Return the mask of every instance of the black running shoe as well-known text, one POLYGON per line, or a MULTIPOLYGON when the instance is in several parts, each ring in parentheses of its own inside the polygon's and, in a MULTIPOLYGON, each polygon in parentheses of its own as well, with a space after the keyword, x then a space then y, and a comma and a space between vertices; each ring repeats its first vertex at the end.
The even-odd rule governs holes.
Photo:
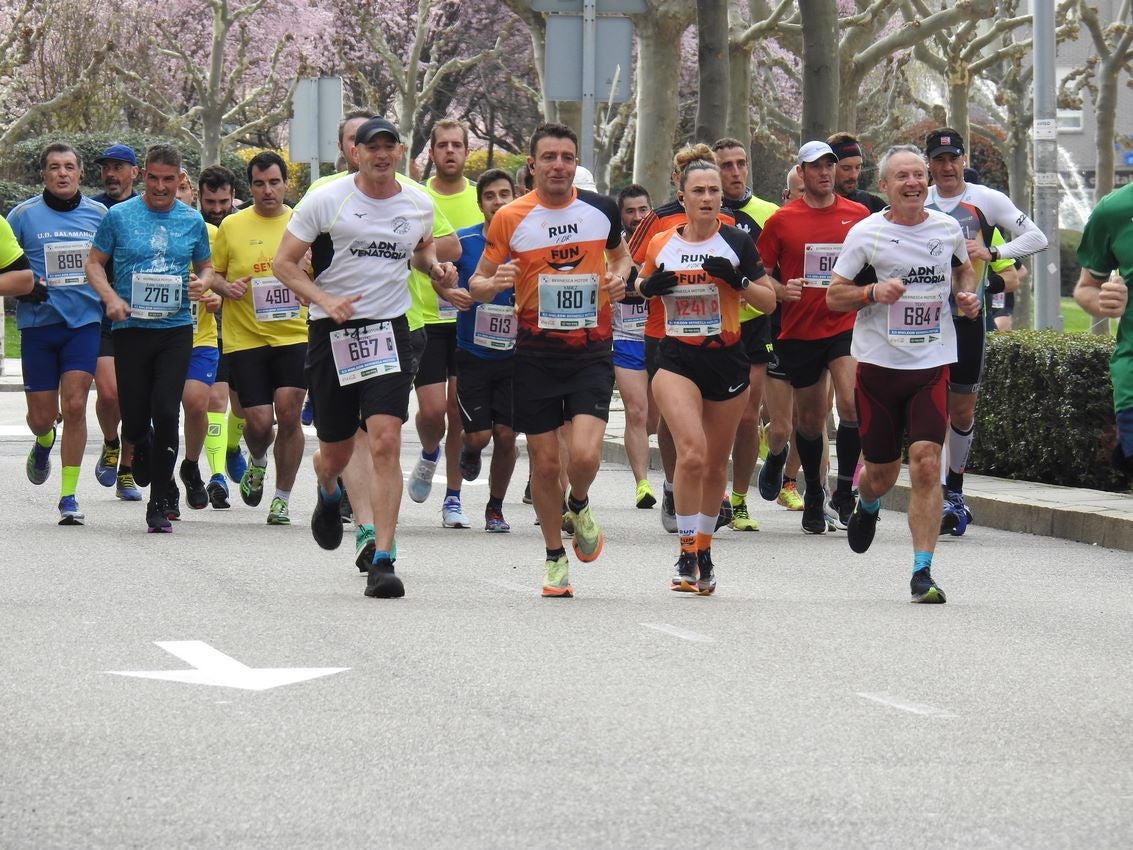
POLYGON ((169 520, 180 520, 181 516, 180 505, 180 491, 176 484, 171 481, 170 486, 165 502, 166 515, 169 520))
POLYGON ((182 462, 179 472, 179 476, 185 488, 186 502, 191 509, 198 510, 205 508, 210 502, 209 494, 201 476, 198 463, 187 459, 182 462))
POLYGON ((662 498, 662 508, 660 517, 663 528, 667 533, 677 533, 677 525, 674 496, 672 490, 664 490, 662 498))
POLYGON ((928 604, 942 604, 946 602, 946 598, 944 592, 934 581, 930 573, 930 569, 926 567, 914 573, 910 583, 912 597, 910 602, 928 604))
POLYGON ((348 524, 353 521, 353 514, 352 505, 345 487, 340 477, 337 483, 342 493, 342 497, 339 503, 339 508, 340 522, 348 524))
POLYGON ((144 438, 133 446, 133 454, 132 471, 135 483, 142 488, 150 485, 151 481, 150 456, 152 446, 153 431, 151 427, 144 438))
POLYGON ((481 472, 482 464, 482 459, 481 452, 462 448, 459 460, 459 466, 463 480, 471 482, 476 480, 481 472))
POLYGON ((393 562, 387 558, 382 558, 370 567, 367 579, 367 586, 364 592, 365 596, 375 598, 399 598, 405 596, 404 586, 400 578, 395 574, 393 562))
POLYGON ((829 506, 835 515, 839 528, 846 529, 851 515, 855 507, 857 496, 856 491, 842 491, 836 490, 831 496, 829 502, 829 506))
POLYGON ((722 500, 720 509, 716 520, 715 531, 723 527, 730 525, 734 516, 733 508, 729 499, 727 498, 722 500))
POLYGON ((757 478, 758 489, 761 497, 768 502, 777 500, 782 489, 784 478, 784 469, 789 450, 789 444, 784 446, 783 450, 777 454, 768 453, 759 471, 757 478))
POLYGON ((522 498, 522 502, 525 504, 533 504, 533 501, 531 491, 531 483, 529 478, 526 484, 522 498))
POLYGON ((163 499, 152 499, 147 503, 146 517, 148 533, 171 533, 173 529, 167 514, 166 506, 163 499))
POLYGON ((675 566, 675 572, 671 580, 671 591, 697 593, 697 553, 682 550, 675 566))
POLYGON ((804 495, 804 507, 801 521, 801 525, 804 532, 810 534, 825 534, 828 529, 824 504, 826 500, 825 490, 821 486, 813 487, 808 485, 807 489, 804 495))
POLYGON ((868 550, 874 538, 877 524, 879 520, 879 513, 871 514, 862 509, 860 502, 856 502, 853 510, 846 525, 847 537, 850 547, 853 552, 861 554, 868 550))
POLYGON ((317 488, 317 502, 312 515, 311 526, 313 537, 320 547, 327 550, 336 550, 341 543, 343 535, 342 521, 340 515, 340 504, 342 496, 332 502, 324 499, 321 488, 317 488))
POLYGON ((697 594, 703 596, 711 595, 716 590, 716 579, 710 550, 700 550, 697 554, 698 577, 696 585, 697 594))

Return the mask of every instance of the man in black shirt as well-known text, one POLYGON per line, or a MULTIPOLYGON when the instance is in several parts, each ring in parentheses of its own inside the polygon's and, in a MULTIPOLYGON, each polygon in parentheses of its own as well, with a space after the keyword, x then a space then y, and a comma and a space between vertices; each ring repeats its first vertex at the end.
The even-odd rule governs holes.
POLYGON ((856 136, 841 132, 828 137, 827 142, 838 158, 835 175, 835 186, 837 193, 848 199, 865 206, 871 213, 883 210, 887 205, 883 199, 859 188, 859 180, 864 160, 862 148, 856 136))

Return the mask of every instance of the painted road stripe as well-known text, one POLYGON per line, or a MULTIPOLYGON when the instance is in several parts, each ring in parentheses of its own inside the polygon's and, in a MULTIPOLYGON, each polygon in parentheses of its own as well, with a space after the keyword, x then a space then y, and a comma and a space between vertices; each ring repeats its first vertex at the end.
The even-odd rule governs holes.
POLYGON ((700 633, 684 629, 664 623, 640 623, 641 626, 661 632, 684 640, 696 642, 714 642, 714 638, 700 633))
POLYGON ((930 705, 914 702, 885 693, 875 693, 857 692, 858 696, 896 709, 920 715, 951 718, 958 717, 953 713, 930 705))

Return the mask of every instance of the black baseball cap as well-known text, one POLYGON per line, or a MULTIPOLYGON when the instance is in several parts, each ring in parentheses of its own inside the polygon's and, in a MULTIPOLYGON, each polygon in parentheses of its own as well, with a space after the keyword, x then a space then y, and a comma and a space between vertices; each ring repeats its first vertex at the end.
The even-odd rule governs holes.
POLYGON ((357 129, 355 136, 355 145, 366 145, 380 134, 390 135, 394 142, 400 144, 401 140, 398 129, 389 121, 379 116, 368 120, 357 129))
POLYGON ((934 130, 927 136, 925 146, 926 156, 930 159, 945 153, 961 156, 965 153, 961 135, 955 131, 950 129, 934 130))

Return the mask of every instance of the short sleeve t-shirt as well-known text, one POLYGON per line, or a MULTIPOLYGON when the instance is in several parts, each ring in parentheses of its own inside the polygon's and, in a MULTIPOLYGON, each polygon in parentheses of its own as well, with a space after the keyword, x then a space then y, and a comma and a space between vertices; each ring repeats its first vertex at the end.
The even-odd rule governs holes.
POLYGON ((611 303, 601 284, 606 271, 605 252, 621 244, 621 224, 615 201, 591 191, 574 189, 570 200, 559 207, 544 205, 533 191, 499 209, 489 226, 484 257, 498 265, 510 260, 521 267, 514 290, 518 320, 516 353, 547 357, 610 357, 612 350, 611 303))
POLYGON ((188 295, 188 274, 191 263, 207 261, 210 257, 210 247, 204 220, 197 211, 177 200, 168 211, 153 211, 140 196, 113 206, 100 223, 93 241, 93 247, 112 258, 115 292, 129 304, 133 312, 123 321, 113 322, 113 329, 136 327, 158 329, 184 326, 192 323, 188 295), (172 308, 170 312, 159 317, 144 318, 134 315, 142 304, 149 304, 159 311, 172 308))
MULTIPOLYGON (((216 314, 208 311, 200 302, 191 302, 190 308, 194 326, 193 348, 218 348, 218 330, 216 314)), ((205 222, 210 248, 214 248, 218 228, 209 222, 205 222)))
MULTIPOLYGON (((457 331, 456 343, 458 348, 483 359, 502 359, 513 356, 514 349, 497 348, 475 343, 478 322, 483 322, 480 312, 484 305, 475 301, 469 310, 459 312, 456 319, 457 331)), ((471 276, 475 271, 483 253, 485 245, 484 224, 480 223, 457 231, 463 252, 457 262, 458 284, 463 289, 469 289, 471 276)), ((509 313, 511 317, 510 331, 514 328, 514 294, 510 289, 496 293, 491 303, 490 312, 495 311, 506 324, 509 313)))
POLYGON ((15 236, 11 227, 7 220, 0 220, 0 270, 6 269, 14 264, 24 256, 24 252, 15 236))

